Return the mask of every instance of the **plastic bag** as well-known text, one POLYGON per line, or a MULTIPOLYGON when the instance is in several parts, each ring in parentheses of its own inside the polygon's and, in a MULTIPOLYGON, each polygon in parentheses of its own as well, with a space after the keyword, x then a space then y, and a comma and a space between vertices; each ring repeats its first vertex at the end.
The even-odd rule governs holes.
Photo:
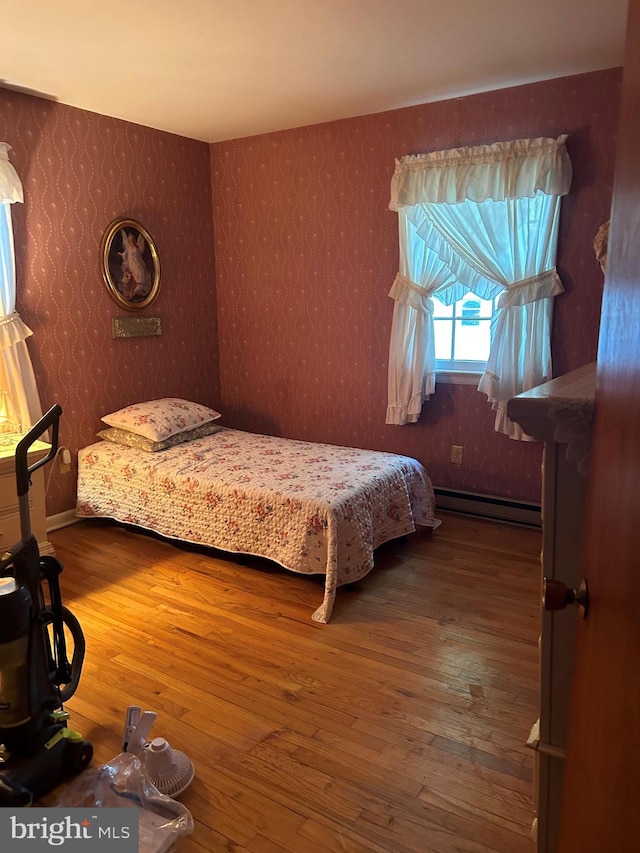
POLYGON ((180 837, 192 833, 194 824, 192 816, 188 809, 177 801, 159 792, 149 781, 145 775, 140 761, 134 754, 120 753, 106 764, 85 770, 62 792, 54 805, 61 807, 131 807, 139 809, 139 853, 163 853, 180 837))

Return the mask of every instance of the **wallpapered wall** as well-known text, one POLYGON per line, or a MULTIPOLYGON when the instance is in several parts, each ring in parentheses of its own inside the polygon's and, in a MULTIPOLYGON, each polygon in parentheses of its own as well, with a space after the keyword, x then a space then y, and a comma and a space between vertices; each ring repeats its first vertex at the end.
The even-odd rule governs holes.
POLYGON ((387 295, 398 266, 397 216, 388 210, 390 181, 396 156, 523 137, 569 135, 568 148, 575 169, 571 194, 563 200, 558 267, 567 292, 556 299, 553 353, 556 376, 595 360, 603 280, 591 246, 597 227, 609 216, 620 79, 620 70, 609 70, 331 123, 215 144, 211 153, 221 378, 221 407, 228 425, 292 437, 379 449, 413 455, 425 463, 436 485, 539 502, 541 445, 516 442, 493 432, 494 417, 485 399, 475 388, 440 384, 417 425, 385 426, 387 367, 392 304, 387 295), (451 444, 464 445, 464 465, 449 462, 451 444))
POLYGON ((17 310, 34 332, 28 343, 45 411, 56 401, 63 407, 60 441, 71 449, 74 464, 71 473, 63 476, 55 465, 47 467, 46 476, 52 475, 46 504, 49 516, 75 506, 76 449, 93 441, 102 415, 135 401, 163 396, 185 396, 210 405, 219 403, 219 385, 209 157, 208 145, 0 88, 0 139, 13 147, 10 157, 25 185, 25 204, 13 206, 18 282, 17 310), (99 243, 107 224, 121 215, 142 221, 157 243, 161 261, 161 284, 158 299, 146 309, 131 313, 118 307, 107 292, 100 272, 99 243), (112 317, 136 315, 162 317, 162 336, 113 340, 112 317))
POLYGON ((609 211, 620 76, 617 69, 211 146, 20 93, 0 89, 0 139, 14 146, 10 156, 25 185, 25 205, 13 205, 18 279, 17 310, 35 333, 29 343, 44 409, 58 401, 62 407, 61 441, 72 450, 74 468, 65 476, 53 467, 47 500, 49 516, 73 507, 75 501, 75 451, 93 440, 102 414, 139 399, 179 394, 222 409, 227 425, 307 439, 363 446, 415 455, 427 465, 436 484, 526 500, 539 500, 540 446, 514 442, 493 432, 493 417, 483 396, 470 387, 440 385, 417 426, 385 426, 387 357, 392 305, 387 295, 398 265, 396 216, 386 209, 394 158, 409 153, 525 136, 568 134, 575 175, 571 195, 564 200, 558 264, 567 292, 556 300, 554 354, 556 374, 595 359, 602 278, 590 248, 594 233, 609 211), (99 249, 103 229, 118 215, 139 219, 156 239, 162 263, 162 282, 157 302, 139 312, 125 312, 111 299, 101 279, 99 249), (159 338, 112 339, 113 316, 161 316, 164 332, 159 338), (463 466, 448 462, 451 443, 465 445, 463 466))

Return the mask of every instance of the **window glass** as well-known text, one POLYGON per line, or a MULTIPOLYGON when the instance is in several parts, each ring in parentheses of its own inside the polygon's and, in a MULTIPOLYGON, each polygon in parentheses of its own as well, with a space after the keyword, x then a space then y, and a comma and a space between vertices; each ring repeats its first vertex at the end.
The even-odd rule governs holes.
POLYGON ((495 300, 486 300, 472 293, 468 293, 452 306, 445 306, 435 296, 434 301, 434 320, 436 367, 440 370, 455 371, 484 370, 489 353, 491 340, 491 321, 495 307, 495 300))

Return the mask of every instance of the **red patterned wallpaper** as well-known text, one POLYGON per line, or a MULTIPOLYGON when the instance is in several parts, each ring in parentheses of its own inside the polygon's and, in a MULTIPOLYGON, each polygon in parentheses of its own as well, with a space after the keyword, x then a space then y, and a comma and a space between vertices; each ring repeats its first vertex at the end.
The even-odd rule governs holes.
MULTIPOLYGON (((11 157, 25 184, 25 204, 14 206, 18 280, 18 311, 35 332, 29 343, 44 408, 58 401, 64 409, 60 440, 73 451, 93 440, 101 414, 142 398, 181 394, 222 409, 228 425, 308 439, 384 449, 416 456, 427 465, 436 484, 526 500, 539 500, 540 446, 513 442, 493 432, 493 418, 483 396, 470 387, 440 385, 417 426, 385 426, 387 356, 392 306, 387 294, 398 264, 396 216, 386 209, 394 158, 407 153, 534 135, 567 133, 575 173, 572 194, 564 200, 558 263, 567 293, 556 300, 554 356, 557 375, 595 358, 602 280, 591 250, 592 236, 609 212, 620 72, 611 70, 211 146, 0 88, 0 139, 14 146, 11 157), (138 314, 162 317, 162 337, 113 340, 111 318, 128 315, 108 295, 100 274, 99 246, 104 227, 118 215, 140 219, 156 240, 162 260, 162 285, 156 302, 138 314), (452 443, 465 445, 464 466, 448 463, 452 443), (211 192, 216 255, 214 272, 211 192)), ((46 504, 50 515, 73 507, 75 478, 53 470, 46 504)))
POLYGON ((57 401, 63 408, 60 441, 72 450, 73 472, 62 476, 54 465, 46 504, 49 516, 75 505, 75 455, 78 448, 93 441, 102 415, 137 400, 163 396, 183 396, 218 407, 219 375, 210 181, 209 146, 201 143, 0 88, 0 139, 12 145, 11 159, 24 183, 26 204, 14 206, 18 286, 17 309, 35 334, 28 340, 44 410, 57 401), (144 310, 130 313, 118 307, 107 292, 101 276, 99 252, 101 236, 107 224, 120 215, 141 220, 156 241, 161 259, 162 279, 158 299, 144 310), (162 336, 113 340, 112 317, 137 315, 162 317, 162 336))
POLYGON ((493 416, 484 396, 471 387, 440 384, 417 425, 385 426, 387 366, 392 303, 387 294, 398 267, 397 218, 388 208, 390 182, 395 158, 406 154, 524 137, 569 134, 568 147, 574 169, 572 192, 563 202, 558 267, 567 292, 557 298, 553 349, 556 376, 595 359, 603 280, 592 250, 593 236, 609 213, 620 80, 619 68, 368 116, 211 145, 212 184, 219 327, 221 406, 227 425, 291 437, 387 450, 415 456, 426 465, 436 485, 539 502, 541 445, 516 442, 493 432, 493 416), (451 444, 464 445, 464 465, 449 463, 451 444))

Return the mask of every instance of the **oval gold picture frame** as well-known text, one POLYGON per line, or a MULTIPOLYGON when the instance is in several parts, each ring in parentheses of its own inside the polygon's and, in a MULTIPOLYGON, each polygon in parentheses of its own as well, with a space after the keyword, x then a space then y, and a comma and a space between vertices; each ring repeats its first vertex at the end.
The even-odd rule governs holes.
POLYGON ((104 233, 101 242, 101 259, 103 276, 108 292, 117 304, 127 310, 137 310, 145 308, 155 300, 158 294, 160 285, 160 261, 155 242, 145 227, 136 220, 120 217, 110 223, 104 233))

